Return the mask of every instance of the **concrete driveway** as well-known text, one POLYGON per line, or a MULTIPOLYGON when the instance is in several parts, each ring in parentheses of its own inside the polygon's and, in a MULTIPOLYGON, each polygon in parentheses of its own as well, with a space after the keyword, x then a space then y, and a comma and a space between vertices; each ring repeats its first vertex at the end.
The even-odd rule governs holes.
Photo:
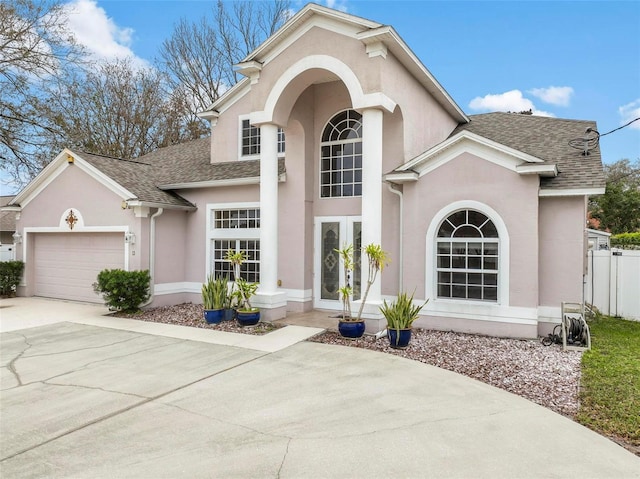
MULTIPOLYGON (((0 337, 2 368, 0 406, 0 476, 5 477, 153 478, 200 477, 280 478, 295 477, 408 477, 513 478, 517 477, 640 478, 640 459, 610 441, 565 418, 517 396, 445 370, 377 352, 305 342, 276 348, 273 340, 262 338, 269 347, 241 347, 177 337, 149 322, 146 332, 126 330, 118 318, 104 318, 98 310, 82 319, 70 311, 82 306, 66 303, 73 322, 59 322, 23 329, 6 327, 0 337)), ((17 299, 8 307, 0 301, 0 323, 10 323, 30 302, 17 299)))

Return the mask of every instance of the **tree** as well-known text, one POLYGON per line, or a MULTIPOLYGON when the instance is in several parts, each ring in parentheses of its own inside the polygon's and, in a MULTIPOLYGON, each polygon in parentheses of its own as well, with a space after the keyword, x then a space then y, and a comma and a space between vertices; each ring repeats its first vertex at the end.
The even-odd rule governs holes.
POLYGON ((153 68, 135 68, 129 60, 115 60, 98 65, 97 70, 79 73, 73 81, 60 84, 58 93, 45 105, 41 105, 40 112, 56 129, 45 133, 50 139, 49 155, 50 159, 65 146, 121 158, 135 158, 161 147, 200 137, 207 132, 200 123, 191 118, 190 107, 180 89, 167 93, 165 88, 166 78, 153 68))
POLYGON ((35 175, 44 164, 33 153, 47 144, 42 132, 52 132, 52 127, 39 120, 39 108, 47 91, 47 86, 55 81, 70 67, 82 63, 82 51, 65 28, 64 12, 59 2, 47 0, 0 0, 0 169, 5 170, 20 182, 35 175))
POLYGON ((627 159, 623 159, 612 164, 604 166, 606 181, 606 189, 604 195, 590 198, 589 205, 589 210, 592 217, 600 221, 600 229, 606 229, 616 234, 640 230, 640 158, 634 163, 627 159))
POLYGON ((289 0, 275 0, 268 2, 256 2, 244 1, 234 2, 230 12, 225 3, 219 0, 213 12, 213 20, 204 17, 198 22, 190 23, 183 19, 177 23, 170 38, 163 42, 157 62, 159 68, 168 75, 172 88, 183 88, 192 100, 194 112, 203 111, 218 99, 220 95, 240 79, 232 66, 240 61, 280 27, 289 18, 290 4, 289 0))

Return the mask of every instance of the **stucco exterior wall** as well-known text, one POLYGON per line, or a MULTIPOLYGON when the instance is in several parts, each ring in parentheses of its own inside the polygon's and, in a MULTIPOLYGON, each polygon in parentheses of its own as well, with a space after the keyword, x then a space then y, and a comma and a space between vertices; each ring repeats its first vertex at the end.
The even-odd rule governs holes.
POLYGON ((405 233, 403 240, 405 253, 404 266, 405 289, 412 290, 415 286, 418 293, 431 299, 430 306, 435 300, 435 291, 425 291, 425 274, 433 274, 435 258, 427 258, 425 244, 434 238, 426 238, 427 229, 438 211, 457 201, 470 200, 479 202, 493 209, 504 222, 509 235, 510 251, 509 275, 510 279, 508 305, 514 307, 536 308, 538 303, 538 242, 537 238, 538 222, 538 176, 521 176, 514 172, 468 153, 464 153, 420 178, 417 183, 405 185, 405 233))
POLYGON ((586 253, 584 242, 584 236, 586 216, 586 202, 584 197, 546 197, 540 198, 539 233, 540 231, 539 259, 540 277, 539 281, 540 299, 540 306, 553 308, 558 310, 557 319, 562 302, 582 302, 583 288, 583 278, 586 253))
POLYGON ((180 282, 184 281, 185 276, 186 254, 186 248, 188 232, 186 225, 188 216, 193 213, 184 211, 168 210, 164 210, 161 216, 155 218, 155 235, 156 239, 155 248, 155 264, 154 279, 156 284, 167 283, 180 282))

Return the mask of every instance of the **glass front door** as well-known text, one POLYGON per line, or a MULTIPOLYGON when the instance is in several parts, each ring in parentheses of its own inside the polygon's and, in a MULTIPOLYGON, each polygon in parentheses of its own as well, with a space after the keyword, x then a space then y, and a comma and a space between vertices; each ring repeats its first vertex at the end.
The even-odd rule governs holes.
POLYGON ((352 299, 360 299, 361 265, 361 217, 344 216, 340 217, 317 217, 315 222, 314 307, 325 309, 342 309, 339 288, 347 284, 351 285, 353 289, 352 299), (353 245, 353 251, 354 267, 352 272, 346 277, 338 250, 349 244, 353 245))

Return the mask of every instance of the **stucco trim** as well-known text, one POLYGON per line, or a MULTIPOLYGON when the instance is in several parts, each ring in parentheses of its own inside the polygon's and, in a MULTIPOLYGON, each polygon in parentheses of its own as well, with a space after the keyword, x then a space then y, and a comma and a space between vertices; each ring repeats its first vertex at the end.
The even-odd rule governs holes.
POLYGON ((581 196, 600 195, 605 194, 605 187, 601 188, 586 188, 564 189, 540 189, 538 196, 541 197, 552 197, 575 196, 581 196))
POLYGON ((202 283, 194 282, 175 282, 173 283, 160 283, 154 285, 154 295, 157 296, 173 294, 185 293, 196 294, 201 294, 202 283))
MULTIPOLYGON (((22 261, 26 264, 28 264, 29 239, 31 234, 44 233, 69 234, 90 233, 123 233, 124 253, 124 270, 128 271, 129 267, 130 247, 129 243, 125 242, 124 235, 130 232, 129 226, 92 226, 76 225, 73 230, 69 230, 67 224, 50 227, 24 227, 22 230, 23 234, 22 253, 22 261)), ((27 286, 27 283, 23 276, 24 283, 21 283, 21 286, 27 286)))
POLYGON ((483 311, 489 316, 496 307, 505 308, 509 306, 510 296, 510 243, 508 231, 502 218, 494 209, 483 203, 472 200, 464 200, 450 203, 435 214, 429 225, 426 236, 425 290, 425 298, 432 298, 426 306, 426 312, 437 310, 447 310, 449 315, 457 312, 462 313, 472 309, 474 315, 483 311), (442 299, 437 299, 437 271, 435 259, 436 237, 438 227, 450 214, 462 209, 473 209, 485 214, 494 224, 498 232, 499 240, 498 299, 496 303, 442 299))
POLYGON ((544 163, 542 159, 527 154, 467 131, 463 131, 439 144, 397 168, 393 173, 411 170, 416 171, 422 176, 454 159, 464 153, 469 153, 515 172, 519 173, 517 167, 526 164, 544 163))
POLYGON ((267 123, 272 123, 277 103, 288 86, 295 78, 306 71, 313 69, 324 69, 335 75, 343 82, 349 93, 354 109, 379 108, 391 112, 395 109, 396 103, 384 94, 380 92, 365 94, 356 75, 351 68, 341 61, 328 55, 310 55, 299 60, 288 68, 276 81, 265 102, 264 110, 250 113, 250 124, 257 126, 267 123))
POLYGON ((287 295, 287 302, 308 302, 312 301, 313 297, 313 290, 311 289, 301 290, 303 289, 289 289, 283 288, 278 291, 284 291, 287 295))
POLYGON ((79 155, 66 148, 62 152, 58 154, 54 160, 48 165, 21 191, 16 196, 12 202, 20 205, 24 208, 61 174, 68 168, 79 168, 122 199, 133 198, 136 196, 96 168, 91 165, 79 155), (69 157, 73 158, 72 162, 68 161, 69 157))
POLYGON ((420 317, 428 317, 433 316, 496 322, 522 324, 538 325, 538 308, 513 307, 498 305, 494 304, 490 306, 484 305, 468 305, 458 302, 455 304, 447 304, 434 300, 427 303, 420 317))

